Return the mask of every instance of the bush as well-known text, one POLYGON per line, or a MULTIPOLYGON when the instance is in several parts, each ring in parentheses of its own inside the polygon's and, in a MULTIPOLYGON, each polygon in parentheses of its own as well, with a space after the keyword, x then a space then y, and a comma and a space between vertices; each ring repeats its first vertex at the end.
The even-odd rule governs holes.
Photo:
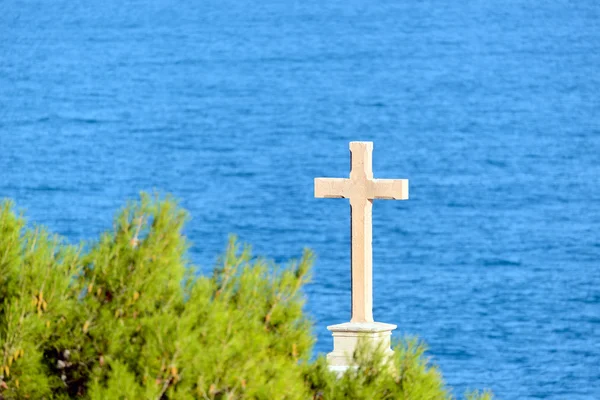
MULTIPOLYGON (((314 338, 311 333, 311 323, 303 313, 302 287, 309 279, 313 255, 306 250, 301 258, 282 268, 267 260, 253 257, 249 247, 241 248, 233 237, 211 276, 197 275, 186 256, 188 243, 181 231, 188 216, 169 198, 162 200, 143 194, 140 202, 129 204, 116 218, 112 232, 103 234, 97 242, 73 246, 39 228, 27 229, 22 216, 16 215, 10 201, 0 205, 0 399, 242 399, 452 399, 436 367, 430 365, 424 355, 424 347, 415 340, 405 340, 396 346, 391 368, 380 352, 362 348, 356 352, 356 367, 339 378, 329 371, 323 357, 311 360, 314 338)), ((491 398, 490 394, 471 393, 468 398, 491 398)))

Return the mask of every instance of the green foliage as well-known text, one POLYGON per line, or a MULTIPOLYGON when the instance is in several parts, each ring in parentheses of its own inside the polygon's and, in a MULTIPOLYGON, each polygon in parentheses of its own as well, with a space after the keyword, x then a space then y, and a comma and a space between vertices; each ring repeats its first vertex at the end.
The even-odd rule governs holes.
MULTIPOLYGON (((310 251, 283 267, 264 259, 253 257, 249 247, 241 248, 233 237, 211 276, 194 276, 194 268, 186 257, 189 244, 181 232, 188 215, 171 199, 160 199, 144 195, 139 202, 128 205, 116 218, 112 232, 103 234, 98 241, 75 247, 41 229, 28 229, 9 201, 0 205, 0 399, 276 399, 452 399, 437 368, 428 363, 423 345, 412 339, 399 342, 390 356, 379 350, 360 346, 355 355, 356 366, 339 377, 328 370, 324 357, 310 360, 314 338, 311 331, 311 323, 303 313, 302 287, 309 281, 313 256, 310 251)), ((467 399, 491 399, 491 394, 474 392, 467 395, 467 399)))

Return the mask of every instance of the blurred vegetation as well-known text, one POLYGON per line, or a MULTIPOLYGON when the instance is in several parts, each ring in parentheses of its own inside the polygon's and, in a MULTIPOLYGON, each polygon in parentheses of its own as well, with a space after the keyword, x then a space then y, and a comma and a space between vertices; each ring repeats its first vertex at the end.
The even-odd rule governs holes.
MULTIPOLYGON (((40 228, 28 228, 10 201, 0 204, 0 399, 438 399, 453 399, 436 367, 428 362, 423 345, 413 339, 397 343, 392 363, 376 351, 362 347, 355 354, 356 366, 339 377, 329 371, 323 356, 311 360, 314 337, 311 332, 311 322, 303 313, 302 288, 309 280, 313 256, 309 250, 286 266, 279 266, 265 259, 253 257, 249 247, 241 247, 233 237, 211 276, 198 275, 187 257, 188 242, 181 232, 188 215, 171 198, 161 199, 143 194, 141 200, 124 207, 115 220, 113 230, 102 235, 96 242, 73 246, 40 228)), ((474 392, 466 395, 470 399, 491 399, 491 394, 474 392)))

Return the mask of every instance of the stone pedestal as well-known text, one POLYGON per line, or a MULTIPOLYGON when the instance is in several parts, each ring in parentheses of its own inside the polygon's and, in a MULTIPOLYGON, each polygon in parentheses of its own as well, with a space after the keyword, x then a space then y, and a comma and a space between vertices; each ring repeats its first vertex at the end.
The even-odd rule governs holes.
POLYGON ((334 350, 326 356, 331 370, 342 374, 352 363, 353 355, 359 339, 367 341, 373 348, 380 346, 392 355, 391 344, 391 332, 398 326, 391 324, 375 322, 357 323, 348 322, 346 323, 328 326, 327 329, 331 331, 334 339, 334 350))

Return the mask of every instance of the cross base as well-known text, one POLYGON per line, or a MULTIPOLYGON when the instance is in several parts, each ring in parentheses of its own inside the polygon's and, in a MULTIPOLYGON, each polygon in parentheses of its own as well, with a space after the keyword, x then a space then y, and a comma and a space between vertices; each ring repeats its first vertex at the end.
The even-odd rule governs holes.
POLYGON ((334 350, 326 356, 330 370, 338 373, 342 373, 347 369, 353 365, 353 355, 359 340, 365 340, 373 348, 380 346, 383 348, 385 353, 392 354, 391 345, 391 332, 398 327, 393 324, 374 322, 358 323, 348 322, 343 324, 331 325, 326 328, 332 332, 334 343, 334 350))

